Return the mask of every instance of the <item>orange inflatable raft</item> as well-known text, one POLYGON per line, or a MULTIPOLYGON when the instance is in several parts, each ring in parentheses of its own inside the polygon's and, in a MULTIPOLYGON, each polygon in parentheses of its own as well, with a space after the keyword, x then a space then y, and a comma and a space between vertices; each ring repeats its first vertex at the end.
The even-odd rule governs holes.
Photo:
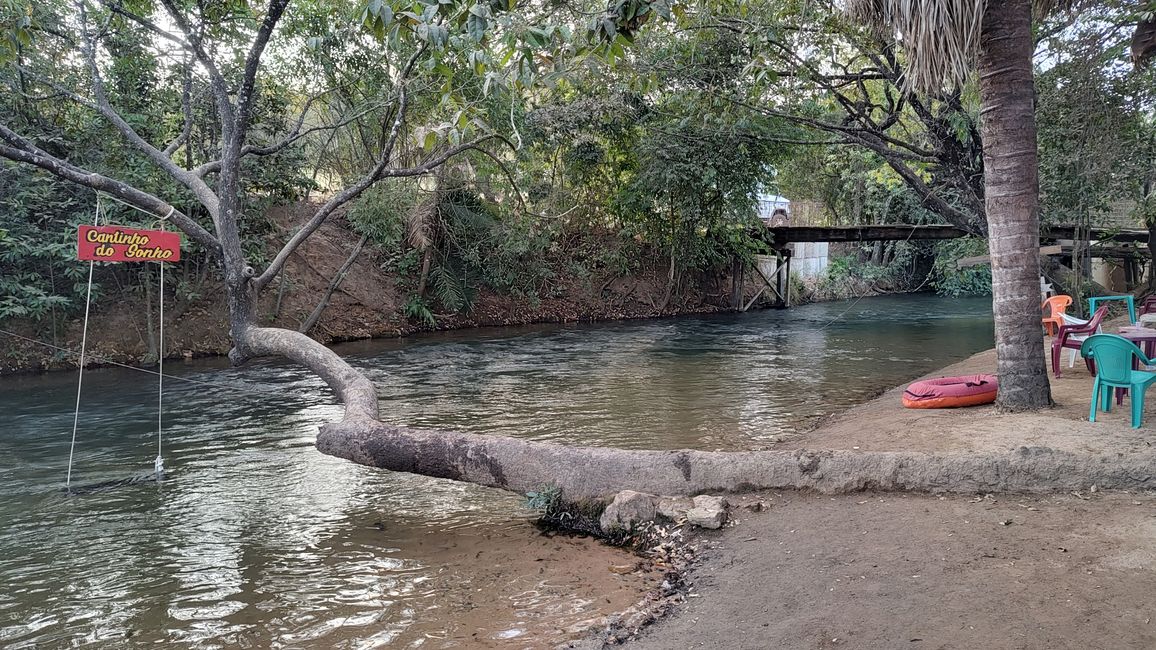
POLYGON ((964 407, 991 403, 995 401, 998 388, 997 378, 992 375, 981 374, 968 376, 939 378, 912 383, 903 393, 902 402, 905 408, 922 409, 964 407))

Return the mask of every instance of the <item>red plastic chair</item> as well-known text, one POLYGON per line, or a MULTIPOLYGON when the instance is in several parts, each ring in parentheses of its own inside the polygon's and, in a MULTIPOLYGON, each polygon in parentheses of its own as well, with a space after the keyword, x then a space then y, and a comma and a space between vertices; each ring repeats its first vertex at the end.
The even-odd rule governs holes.
MULTIPOLYGON (((1060 361, 1062 350, 1066 348, 1080 350, 1084 340, 1096 333, 1107 313, 1108 309, 1106 305, 1098 308, 1092 317, 1085 325, 1064 325, 1060 326, 1056 336, 1053 340, 1051 352, 1051 357, 1053 372, 1057 378, 1061 376, 1060 361)), ((1094 372, 1091 359, 1085 358, 1089 371, 1094 372)))
POLYGON ((1156 312, 1156 295, 1148 295, 1142 302, 1139 308, 1139 315, 1142 315, 1156 312))
POLYGON ((1042 319, 1042 323, 1048 335, 1054 335, 1059 328, 1064 325, 1062 317, 1065 314, 1066 308, 1072 304, 1073 300, 1070 296, 1064 295, 1057 295, 1048 298, 1043 302, 1042 308, 1044 315, 1042 319))

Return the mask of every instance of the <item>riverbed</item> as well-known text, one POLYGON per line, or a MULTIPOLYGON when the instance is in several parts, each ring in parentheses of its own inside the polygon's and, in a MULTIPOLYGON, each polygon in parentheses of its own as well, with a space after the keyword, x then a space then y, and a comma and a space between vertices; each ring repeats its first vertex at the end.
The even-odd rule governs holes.
MULTIPOLYGON (((588 540, 544 536, 528 522, 532 514, 515 494, 373 470, 319 454, 311 445, 319 424, 340 417, 341 409, 320 381, 297 367, 268 361, 233 370, 218 360, 167 364, 162 455, 169 470, 166 480, 67 497, 62 491, 67 468, 77 374, 57 373, 0 380, 0 458, 0 645, 17 648, 90 643, 110 646, 163 643, 168 647, 542 647, 636 600, 647 578, 618 571, 631 557, 588 540)), ((799 437, 817 420, 992 345, 990 300, 903 296, 809 305, 798 309, 622 323, 476 330, 344 345, 337 349, 378 384, 383 420, 417 426, 516 436, 566 443, 649 449, 761 449, 799 437)), ((72 480, 77 487, 147 473, 157 452, 155 376, 119 369, 86 371, 72 480)))

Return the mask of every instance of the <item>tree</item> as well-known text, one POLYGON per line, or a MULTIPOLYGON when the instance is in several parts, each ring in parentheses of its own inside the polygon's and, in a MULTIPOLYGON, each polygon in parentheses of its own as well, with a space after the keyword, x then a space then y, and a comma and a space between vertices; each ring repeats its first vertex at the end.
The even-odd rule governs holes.
POLYGON ((377 2, 367 5, 358 21, 328 19, 349 12, 350 7, 303 4, 291 13, 289 0, 271 0, 259 10, 243 2, 194 6, 163 0, 154 17, 151 3, 127 6, 111 2, 96 4, 83 0, 71 8, 62 3, 39 6, 34 14, 15 6, 17 20, 4 20, 10 34, 8 60, 16 76, 11 85, 27 102, 65 101, 98 117, 118 136, 138 163, 159 171, 189 196, 185 207, 123 177, 112 177, 51 152, 53 144, 39 124, 6 117, 0 124, 0 156, 109 195, 177 226, 219 261, 227 294, 233 363, 240 364, 258 356, 283 355, 307 366, 325 379, 345 403, 348 417, 375 418, 379 409, 373 385, 328 349, 298 332, 258 326, 255 310, 261 292, 281 272, 288 258, 335 211, 381 180, 426 174, 456 155, 478 148, 496 135, 478 133, 469 91, 480 97, 480 83, 437 86, 434 79, 485 75, 486 85, 523 84, 537 73, 526 38, 548 43, 551 36, 507 22, 505 34, 486 40, 505 5, 406 4, 397 8, 377 2), (260 270, 242 246, 246 179, 256 174, 254 162, 351 124, 372 139, 369 159, 343 188, 329 197, 260 270), (281 46, 313 53, 300 65, 324 69, 333 60, 325 41, 364 52, 376 42, 388 42, 387 55, 373 65, 381 91, 349 108, 349 115, 336 123, 308 125, 318 102, 349 87, 348 80, 328 78, 331 84, 294 99, 300 113, 295 120, 253 128, 262 110, 261 92, 276 82, 259 74, 279 62, 265 54, 277 37, 281 46), (141 88, 109 85, 118 68, 145 65, 142 85, 163 68, 183 80, 184 88, 169 132, 140 117, 141 88), (409 135, 414 94, 425 91, 425 98, 457 110, 456 121, 439 129, 426 129, 418 155, 407 161, 396 153, 409 135), (214 111, 204 120, 189 96, 208 95, 214 111), (192 134, 208 133, 206 151, 193 150, 192 134), (505 57, 506 67, 495 65, 496 56, 505 57))
MULTIPOLYGON (((161 0, 157 17, 148 2, 126 5, 79 0, 71 12, 61 3, 36 5, 36 15, 0 15, 10 38, 3 50, 14 74, 4 81, 30 103, 64 102, 99 118, 118 138, 136 165, 159 171, 184 193, 170 200, 140 183, 68 160, 35 119, 0 118, 0 157, 106 194, 177 226, 219 262, 224 279, 235 365, 260 356, 283 356, 302 364, 322 378, 345 406, 343 421, 323 427, 317 448, 364 464, 521 490, 552 482, 573 497, 604 495, 623 483, 673 492, 695 492, 721 485, 713 475, 696 470, 696 455, 665 456, 660 481, 621 470, 639 460, 637 452, 575 449, 498 437, 415 431, 378 422, 379 406, 374 384, 327 348, 299 332, 258 324, 257 301, 297 248, 341 207, 384 179, 424 175, 453 157, 502 137, 485 126, 486 97, 492 89, 530 87, 562 58, 573 53, 566 28, 525 24, 496 17, 511 6, 499 2, 460 5, 448 2, 368 3, 355 23, 328 20, 349 6, 302 3, 295 14, 288 0, 271 0, 258 11, 244 2, 189 4, 161 0), (351 124, 368 159, 360 169, 351 163, 348 183, 325 200, 262 268, 246 253, 241 236, 247 195, 245 182, 265 158, 351 124), (303 52, 319 67, 354 50, 370 51, 381 89, 367 98, 346 92, 356 105, 345 119, 310 124, 314 106, 339 89, 324 86, 325 74, 303 77, 320 85, 294 98, 297 118, 256 130, 262 90, 272 82, 260 73, 285 62, 267 54, 279 39, 278 53, 303 52), (163 63, 145 71, 172 70, 182 86, 170 113, 146 119, 130 110, 139 100, 130 86, 122 96, 107 83, 109 67, 137 62, 148 52, 162 52, 163 63), (431 115, 415 126, 410 110, 422 96, 431 115), (111 41, 130 32, 149 47, 120 47, 111 41), (608 461, 602 474, 582 470, 598 457, 608 461), (205 115, 195 109, 195 97, 205 96, 212 108, 205 115), (671 467, 684 485, 668 485, 671 467), (540 52, 553 43, 551 55, 540 52)), ((604 50, 615 57, 622 53, 625 39, 616 36, 604 50)), ((617 24, 638 23, 637 9, 617 24)), ((774 462, 792 464, 789 453, 774 462)))
POLYGON ((956 4, 949 8, 934 0, 919 4, 854 0, 847 5, 853 16, 897 33, 908 58, 906 83, 912 88, 936 89, 946 82, 963 82, 974 68, 977 72, 981 101, 981 133, 984 144, 984 192, 992 266, 997 368, 1000 384, 998 404, 1008 410, 1034 410, 1051 404, 1040 323, 1038 242, 1039 232, 1036 128, 1032 58, 1033 46, 1030 0, 1012 0, 956 4))

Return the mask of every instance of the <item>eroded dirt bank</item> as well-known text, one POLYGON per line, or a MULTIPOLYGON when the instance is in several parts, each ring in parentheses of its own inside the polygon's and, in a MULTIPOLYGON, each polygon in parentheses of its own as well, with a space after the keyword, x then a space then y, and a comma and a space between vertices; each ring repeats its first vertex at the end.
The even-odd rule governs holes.
MULTIPOLYGON (((396 275, 382 269, 388 266, 385 252, 369 244, 357 258, 310 334, 325 343, 372 338, 398 337, 422 331, 546 323, 619 320, 726 311, 730 310, 731 288, 730 276, 680 276, 668 294, 668 258, 658 253, 627 275, 612 269, 557 274, 542 287, 539 296, 515 297, 481 289, 469 312, 437 314, 436 327, 405 316, 405 305, 413 290, 396 275)), ((360 238, 341 217, 326 222, 289 260, 282 278, 266 289, 261 300, 262 324, 297 329, 308 317, 360 238)), ((223 287, 211 278, 191 292, 196 298, 169 298, 165 321, 168 357, 187 358, 227 354, 230 347, 223 287)), ((140 293, 114 293, 111 287, 94 301, 88 341, 91 359, 136 364, 148 359, 151 339, 149 303, 140 293)), ((23 371, 75 367, 76 355, 8 336, 0 336, 0 374, 23 371)), ((81 322, 8 322, 3 327, 25 337, 74 351, 80 348, 81 322)), ((293 231, 307 212, 297 205, 271 209, 269 219, 285 234, 293 231)), ((744 283, 744 296, 749 300, 758 289, 753 280, 744 283)))

